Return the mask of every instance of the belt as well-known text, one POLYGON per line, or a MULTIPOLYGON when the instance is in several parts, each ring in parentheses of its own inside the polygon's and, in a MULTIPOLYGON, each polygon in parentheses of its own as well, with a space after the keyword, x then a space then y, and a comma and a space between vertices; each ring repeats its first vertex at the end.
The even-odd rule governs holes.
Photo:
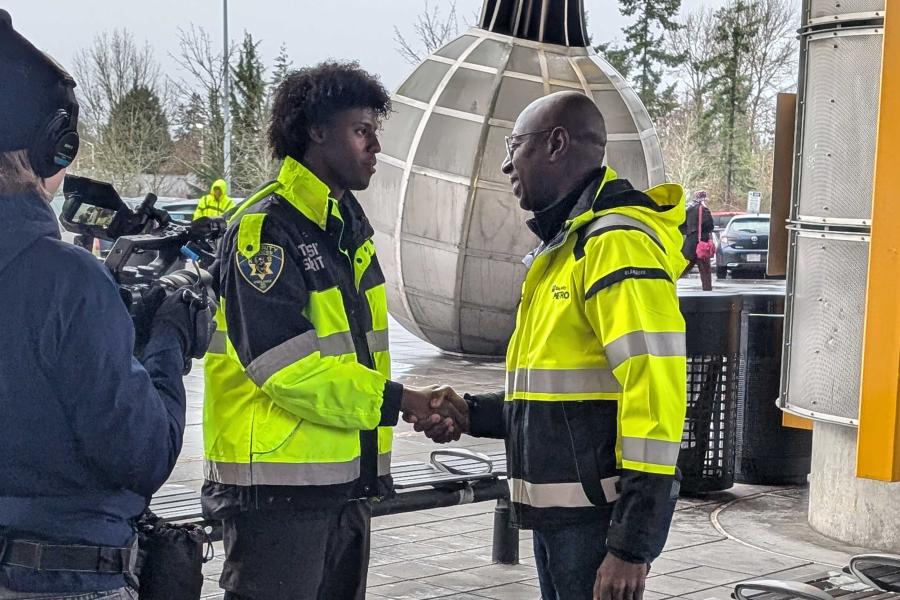
POLYGON ((42 571, 60 571, 120 574, 133 572, 138 553, 137 540, 130 548, 78 545, 55 545, 35 541, 11 539, 0 536, 0 565, 7 565, 42 571))

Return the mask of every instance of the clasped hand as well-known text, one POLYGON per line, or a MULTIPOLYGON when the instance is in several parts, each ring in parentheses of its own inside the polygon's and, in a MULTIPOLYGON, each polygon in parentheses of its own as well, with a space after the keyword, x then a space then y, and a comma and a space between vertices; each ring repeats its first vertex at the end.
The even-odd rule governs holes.
POLYGON ((430 386, 425 388, 405 388, 401 405, 404 421, 413 424, 416 431, 423 432, 435 442, 442 443, 458 440, 464 432, 469 430, 468 404, 448 386, 430 386))

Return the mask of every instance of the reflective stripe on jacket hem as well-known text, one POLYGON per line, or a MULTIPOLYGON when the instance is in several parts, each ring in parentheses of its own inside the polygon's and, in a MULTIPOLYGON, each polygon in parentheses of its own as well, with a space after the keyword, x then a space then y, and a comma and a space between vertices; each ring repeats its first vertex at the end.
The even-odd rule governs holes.
POLYGON ((252 361, 246 370, 246 374, 258 387, 262 387, 267 380, 280 370, 316 352, 320 352, 321 356, 337 356, 356 352, 351 333, 347 332, 341 332, 320 338, 313 329, 270 349, 252 361))
POLYGON ((378 476, 386 476, 391 474, 391 452, 379 454, 378 459, 378 476))
POLYGON ((685 356, 685 334, 681 332, 657 332, 635 331, 620 337, 607 345, 605 351, 610 367, 614 369, 629 359, 641 355, 649 355, 667 357, 685 356))
MULTIPOLYGON (((580 482, 550 483, 538 484, 512 478, 508 480, 510 489, 511 501, 537 508, 581 508, 595 506, 587 496, 580 482)), ((607 502, 611 503, 616 501, 619 496, 616 485, 620 477, 614 476, 600 481, 607 502)))
MULTIPOLYGON (((260 485, 331 485, 351 482, 360 476, 360 460, 358 458, 344 463, 280 463, 268 462, 238 463, 208 460, 204 461, 204 475, 206 479, 220 483, 243 486, 260 485)), ((378 476, 390 475, 391 452, 378 455, 378 476)))
POLYGON ((621 387, 610 369, 530 369, 522 368, 515 371, 507 371, 507 397, 511 397, 516 393, 574 394, 581 393, 614 394, 621 393, 621 387))

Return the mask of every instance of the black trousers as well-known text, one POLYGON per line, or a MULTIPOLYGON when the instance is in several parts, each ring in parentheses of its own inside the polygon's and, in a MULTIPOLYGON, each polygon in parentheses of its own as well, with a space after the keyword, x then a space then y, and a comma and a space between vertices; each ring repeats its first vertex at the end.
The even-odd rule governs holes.
POLYGON ((370 530, 371 510, 367 502, 352 502, 332 509, 312 510, 261 510, 242 513, 235 518, 222 521, 226 559, 219 585, 226 591, 225 600, 364 600, 370 547, 370 530))

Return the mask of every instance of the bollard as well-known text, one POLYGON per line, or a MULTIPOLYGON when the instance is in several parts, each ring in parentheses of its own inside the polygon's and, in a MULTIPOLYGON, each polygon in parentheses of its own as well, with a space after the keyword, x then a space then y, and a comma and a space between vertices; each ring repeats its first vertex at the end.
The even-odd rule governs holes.
POLYGON ((509 501, 505 499, 498 499, 494 515, 492 558, 493 563, 513 565, 519 564, 519 530, 511 526, 511 512, 509 501))

